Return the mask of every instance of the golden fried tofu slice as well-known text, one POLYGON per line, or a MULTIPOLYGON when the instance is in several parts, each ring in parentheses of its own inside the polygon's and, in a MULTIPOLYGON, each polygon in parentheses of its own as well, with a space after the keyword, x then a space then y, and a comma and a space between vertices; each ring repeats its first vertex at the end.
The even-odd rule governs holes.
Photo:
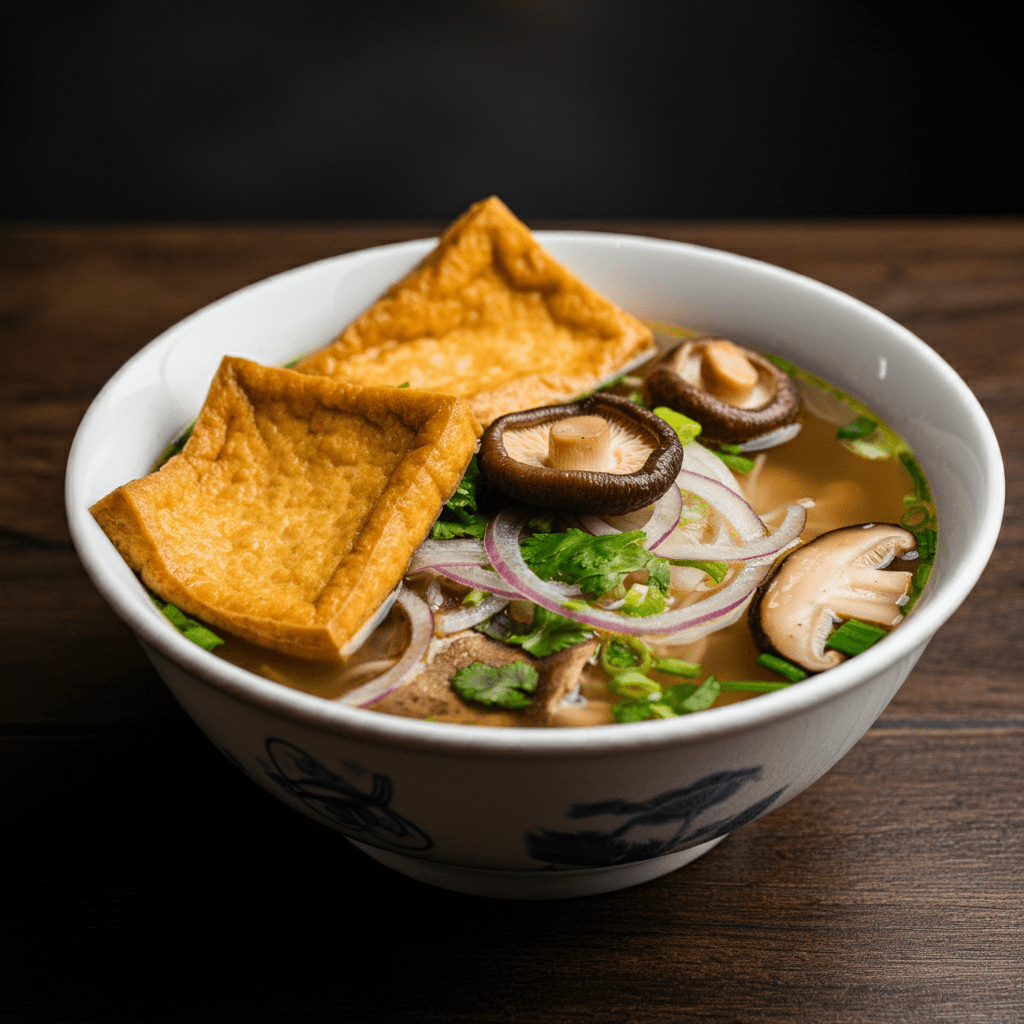
POLYGON ((481 428, 464 400, 413 389, 366 387, 224 357, 187 445, 156 472, 121 486, 91 507, 92 513, 128 563, 150 589, 195 617, 268 648, 309 659, 344 660, 342 650, 401 580, 411 557, 464 474, 481 428))
POLYGON ((507 412, 564 401, 587 391, 653 351, 653 335, 647 327, 574 276, 546 252, 527 229, 496 196, 475 204, 446 230, 438 244, 425 260, 358 317, 331 345, 299 361, 297 369, 366 385, 402 385, 464 397, 484 424, 507 412))

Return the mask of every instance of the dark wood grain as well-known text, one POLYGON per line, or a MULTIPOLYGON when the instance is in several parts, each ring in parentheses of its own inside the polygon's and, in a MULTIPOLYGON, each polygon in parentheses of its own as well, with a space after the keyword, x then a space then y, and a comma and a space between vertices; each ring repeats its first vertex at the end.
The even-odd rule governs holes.
POLYGON ((74 429, 92 397, 120 364, 159 332, 209 301, 267 275, 351 249, 437 233, 439 224, 212 226, 9 226, 1 233, 0 323, 5 369, 0 384, 0 791, 9 867, 2 891, 0 1021, 276 1021, 669 1022, 1017 1022, 1024 1019, 1024 234, 1022 221, 553 224, 676 238, 737 252, 794 269, 855 295, 906 325, 946 358, 973 388, 996 427, 1007 467, 1008 508, 998 548, 969 602, 944 627, 878 723, 833 771, 801 795, 678 873, 626 892, 555 904, 485 901, 426 888, 388 873, 327 830, 301 819, 250 785, 207 744, 167 694, 130 635, 91 588, 70 545, 62 504, 63 470, 74 429))

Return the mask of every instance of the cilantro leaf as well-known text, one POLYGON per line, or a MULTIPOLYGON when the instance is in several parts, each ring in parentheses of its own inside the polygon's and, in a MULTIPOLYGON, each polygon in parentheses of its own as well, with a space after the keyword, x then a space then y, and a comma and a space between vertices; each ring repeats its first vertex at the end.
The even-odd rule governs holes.
POLYGON ((648 573, 648 585, 663 592, 668 589, 670 578, 669 563, 643 547, 644 533, 640 530, 594 537, 579 529, 571 528, 565 533, 535 534, 525 539, 521 545, 523 555, 530 568, 542 579, 578 584, 585 593, 596 598, 618 587, 629 573, 645 568, 648 573))
POLYGON ((524 662, 515 661, 497 668, 478 662, 458 669, 450 681, 450 685, 463 699, 491 707, 500 707, 513 710, 528 707, 532 702, 531 694, 536 690, 539 678, 536 668, 524 662))
POLYGON ((434 523, 430 533, 432 539, 443 540, 461 536, 472 536, 482 539, 487 526, 488 519, 478 511, 477 502, 476 482, 480 472, 475 455, 471 460, 453 495, 443 507, 440 518, 434 523))
POLYGON ((493 639, 512 645, 519 646, 536 657, 543 657, 558 652, 588 639, 592 634, 590 629, 560 615, 535 605, 533 619, 527 627, 513 620, 506 612, 500 612, 475 627, 476 630, 493 639))

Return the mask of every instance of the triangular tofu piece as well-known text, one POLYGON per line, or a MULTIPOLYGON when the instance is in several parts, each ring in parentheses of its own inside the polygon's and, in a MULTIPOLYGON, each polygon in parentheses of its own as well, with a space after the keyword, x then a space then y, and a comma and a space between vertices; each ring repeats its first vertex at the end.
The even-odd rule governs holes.
POLYGON ((491 197, 473 205, 445 231, 434 251, 360 316, 331 345, 299 361, 297 369, 362 384, 403 385, 464 397, 483 424, 505 413, 565 401, 583 393, 654 352, 652 331, 574 276, 543 249, 530 232, 497 197, 491 197))
POLYGON ((193 616, 256 643, 308 659, 343 660, 342 650, 402 579, 412 555, 459 482, 472 455, 481 426, 461 399, 411 389, 356 386, 225 356, 186 447, 156 472, 122 486, 91 507, 92 514, 148 588, 193 616))

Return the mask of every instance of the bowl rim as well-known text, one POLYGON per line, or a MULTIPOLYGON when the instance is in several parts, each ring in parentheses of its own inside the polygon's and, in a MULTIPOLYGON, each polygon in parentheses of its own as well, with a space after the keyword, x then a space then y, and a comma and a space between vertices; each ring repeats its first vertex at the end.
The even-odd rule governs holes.
POLYGON ((122 379, 194 321, 221 305, 286 278, 329 264, 427 253, 437 238, 414 239, 351 251, 295 267, 240 288, 196 310, 149 341, 112 375, 90 404, 76 432, 68 458, 65 480, 66 511, 73 544, 86 571, 105 600, 142 643, 185 672, 228 696, 274 716, 330 734, 343 735, 380 746, 453 752, 491 757, 595 757, 607 752, 661 748, 734 735, 795 716, 843 697, 907 657, 917 658, 929 640, 964 600, 981 575, 999 536, 1005 493, 1003 465, 994 431, 978 400, 955 371, 931 347, 896 321, 856 298, 805 275, 753 258, 692 243, 625 233, 545 230, 533 233, 542 244, 568 243, 620 249, 627 246, 669 252, 685 250, 705 261, 746 267, 817 293, 898 334, 957 393, 974 430, 984 443, 977 455, 990 489, 984 517, 956 572, 918 604, 898 629, 872 648, 805 683, 693 715, 664 720, 573 728, 474 728, 373 713, 353 708, 272 682, 207 653, 153 616, 141 613, 138 601, 130 599, 112 566, 123 562, 79 498, 80 469, 91 424, 122 379))

